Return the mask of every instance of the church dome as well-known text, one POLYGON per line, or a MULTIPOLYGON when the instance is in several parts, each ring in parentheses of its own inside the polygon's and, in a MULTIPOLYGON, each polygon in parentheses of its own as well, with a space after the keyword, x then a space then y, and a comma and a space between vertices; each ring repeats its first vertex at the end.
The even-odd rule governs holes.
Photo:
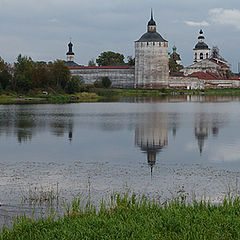
POLYGON ((144 34, 143 34, 139 40, 136 42, 167 42, 167 41, 163 39, 163 38, 159 33, 155 32, 148 32, 144 34))
POLYGON ((208 45, 206 43, 202 42, 198 42, 195 46, 194 50, 208 49, 209 49, 208 45))

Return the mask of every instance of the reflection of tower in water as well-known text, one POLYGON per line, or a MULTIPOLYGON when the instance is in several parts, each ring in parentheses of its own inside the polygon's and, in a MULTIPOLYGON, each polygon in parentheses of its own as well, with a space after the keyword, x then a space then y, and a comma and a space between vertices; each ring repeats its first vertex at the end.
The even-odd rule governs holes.
POLYGON ((168 145, 168 114, 166 113, 146 113, 148 114, 143 114, 138 117, 140 121, 137 125, 135 131, 135 145, 141 148, 141 150, 145 153, 147 153, 147 160, 149 165, 151 169, 151 174, 156 161, 157 153, 161 152, 162 148, 168 145))
POLYGON ((205 140, 208 138, 209 134, 209 121, 205 115, 206 114, 201 114, 198 116, 196 116, 195 123, 195 136, 198 142, 198 145, 199 149, 201 155, 203 150, 205 140))

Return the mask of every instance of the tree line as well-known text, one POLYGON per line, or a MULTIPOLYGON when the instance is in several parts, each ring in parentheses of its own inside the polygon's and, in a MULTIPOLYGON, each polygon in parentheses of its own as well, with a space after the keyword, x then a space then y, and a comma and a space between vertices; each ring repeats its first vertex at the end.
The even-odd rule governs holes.
POLYGON ((77 92, 80 87, 81 83, 80 77, 76 76, 72 76, 69 68, 65 65, 64 61, 60 60, 55 60, 57 61, 47 63, 43 62, 34 62, 30 57, 19 55, 16 62, 12 65, 6 62, 0 57, 0 91, 28 92, 30 90, 38 88, 45 89, 53 89, 57 92, 63 92, 70 93, 77 92))

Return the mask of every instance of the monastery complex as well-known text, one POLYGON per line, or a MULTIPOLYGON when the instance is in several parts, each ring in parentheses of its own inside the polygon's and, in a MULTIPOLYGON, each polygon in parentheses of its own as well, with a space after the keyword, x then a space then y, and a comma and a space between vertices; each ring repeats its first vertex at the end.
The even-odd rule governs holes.
MULTIPOLYGON (((173 73, 169 72, 169 62, 168 41, 164 39, 157 31, 157 25, 151 12, 151 18, 147 25, 147 32, 142 35, 135 43, 135 66, 129 66, 125 65, 119 66, 100 66, 90 67, 80 66, 74 62, 73 44, 71 42, 68 44, 69 50, 67 53, 67 61, 66 63, 70 68, 72 75, 76 75, 81 76, 85 84, 92 84, 103 77, 109 77, 112 83, 112 87, 117 88, 144 88, 149 89, 166 88, 189 89, 206 89, 210 88, 214 89, 221 88, 240 88, 240 80, 238 76, 232 76, 228 62, 219 55, 219 51, 217 47, 213 47, 212 52, 205 42, 205 38, 201 29, 199 33, 198 41, 193 50, 193 64, 178 71, 173 73)), ((174 45, 171 56, 176 64, 181 64, 181 60, 180 55, 176 53, 176 48, 174 45)))

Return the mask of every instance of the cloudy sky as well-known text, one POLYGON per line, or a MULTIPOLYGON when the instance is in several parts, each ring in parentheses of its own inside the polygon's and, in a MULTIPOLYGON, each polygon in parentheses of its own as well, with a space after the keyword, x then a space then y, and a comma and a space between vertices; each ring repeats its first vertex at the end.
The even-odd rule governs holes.
POLYGON ((67 44, 71 36, 74 46, 74 50, 76 57, 76 62, 80 64, 87 64, 91 58, 96 59, 101 52, 110 50, 122 53, 126 56, 134 55, 134 41, 138 39, 146 30, 146 25, 149 19, 150 11, 153 7, 155 19, 158 25, 158 31, 163 37, 169 41, 169 49, 175 44, 185 66, 192 63, 193 55, 193 48, 197 41, 199 29, 203 28, 206 41, 210 47, 217 45, 220 49, 220 54, 231 63, 233 71, 237 71, 237 65, 240 60, 240 0, 168 0, 164 1, 154 0, 70 0, 0 0, 0 56, 5 60, 9 62, 14 62, 18 54, 30 56, 35 60, 52 61, 56 59, 65 59, 65 55, 67 51, 67 44))

